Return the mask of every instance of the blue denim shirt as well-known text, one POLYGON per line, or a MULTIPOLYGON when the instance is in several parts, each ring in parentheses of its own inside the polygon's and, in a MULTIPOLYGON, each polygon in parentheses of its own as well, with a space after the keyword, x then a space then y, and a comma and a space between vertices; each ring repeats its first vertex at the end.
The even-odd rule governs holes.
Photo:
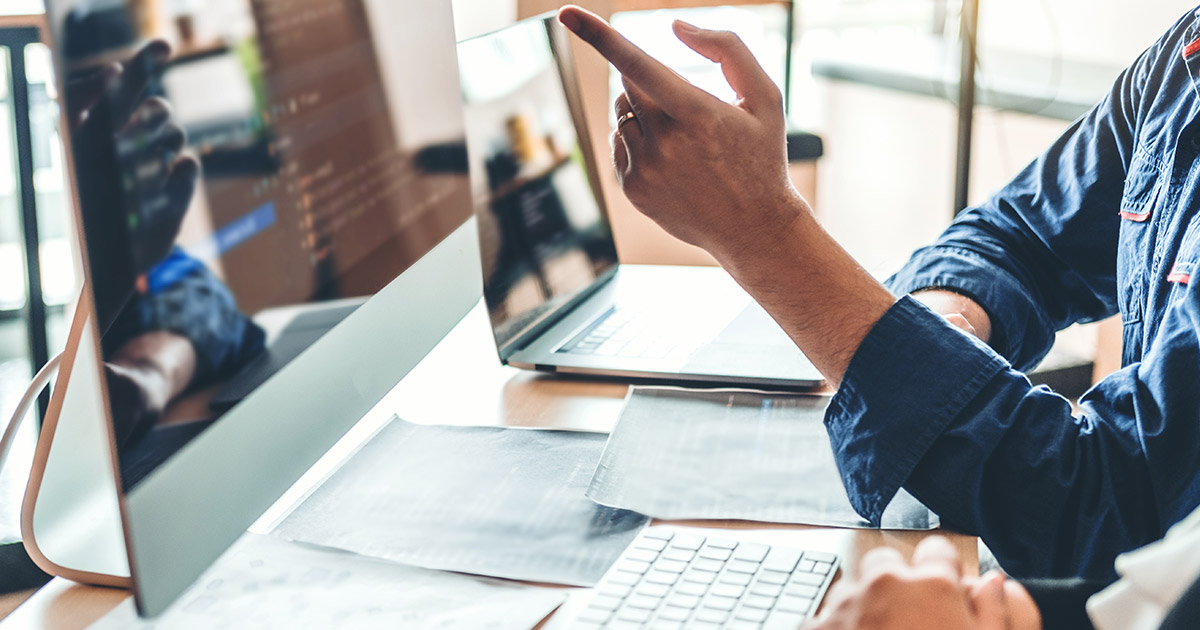
POLYGON ((167 330, 187 338, 196 350, 197 361, 193 384, 206 383, 214 378, 230 376, 260 353, 265 348, 265 332, 239 309, 231 291, 208 267, 176 246, 166 257, 149 270, 147 290, 135 294, 116 318, 102 340, 107 357, 131 339, 148 331, 167 330))
POLYGON ((876 525, 883 509, 901 485, 940 515, 947 526, 981 536, 1007 571, 1021 577, 1081 576, 1112 579, 1114 556, 1159 538, 1200 503, 1200 282, 1190 283, 1200 266, 1200 12, 1187 14, 1119 76, 1108 96, 988 202, 964 212, 933 246, 920 250, 888 284, 898 296, 927 287, 944 287, 976 299, 990 315, 994 327, 990 347, 960 331, 909 297, 900 299, 870 332, 855 355, 825 420, 852 505, 876 525), (1119 312, 1124 322, 1123 367, 1083 396, 1077 416, 1066 399, 1043 387, 1033 387, 1020 371, 1034 367, 1050 348, 1054 332, 1073 323, 1098 320, 1119 312))

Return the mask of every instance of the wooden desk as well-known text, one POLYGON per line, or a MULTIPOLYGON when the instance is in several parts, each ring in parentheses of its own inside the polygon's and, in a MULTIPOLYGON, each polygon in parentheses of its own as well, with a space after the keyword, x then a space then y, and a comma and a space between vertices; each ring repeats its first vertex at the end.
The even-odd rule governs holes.
MULTIPOLYGON (((560 428, 593 431, 610 431, 618 416, 628 387, 621 383, 554 378, 501 366, 496 357, 485 310, 477 307, 439 346, 370 413, 395 413, 412 422, 471 425, 497 425, 560 428)), ((843 556, 842 576, 855 576, 858 559, 869 549, 884 545, 900 549, 907 557, 925 533, 839 529, 724 521, 708 521, 671 524, 711 528, 741 529, 739 536, 763 542, 835 552, 843 556)), ((127 591, 78 585, 62 579, 54 579, 0 623, 0 630, 45 628, 59 630, 83 629, 128 597, 127 591)), ((568 589, 573 592, 564 606, 539 627, 549 630, 567 629, 567 622, 585 602, 586 589, 568 589)), ((974 573, 976 569, 976 539, 961 535, 949 535, 974 573)))

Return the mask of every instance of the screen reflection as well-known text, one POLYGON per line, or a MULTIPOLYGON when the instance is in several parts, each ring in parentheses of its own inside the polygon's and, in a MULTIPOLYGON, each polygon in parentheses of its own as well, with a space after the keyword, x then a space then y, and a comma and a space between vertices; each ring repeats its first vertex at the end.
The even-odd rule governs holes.
POLYGON ((557 22, 553 18, 532 20, 459 44, 459 57, 476 214, 479 225, 486 297, 498 343, 502 349, 561 305, 580 295, 598 278, 614 268, 617 259, 611 231, 597 193, 598 180, 585 157, 576 122, 582 120, 563 74, 571 60, 567 51, 555 47, 557 22))
POLYGON ((124 484, 127 489, 296 356, 465 221, 471 210, 454 49, 433 41, 424 60, 398 53, 420 43, 419 25, 401 25, 381 39, 373 36, 372 25, 387 24, 395 9, 390 0, 221 0, 175 3, 171 12, 155 0, 121 2, 75 2, 62 29, 66 68, 65 95, 93 291, 98 313, 113 422, 124 484))

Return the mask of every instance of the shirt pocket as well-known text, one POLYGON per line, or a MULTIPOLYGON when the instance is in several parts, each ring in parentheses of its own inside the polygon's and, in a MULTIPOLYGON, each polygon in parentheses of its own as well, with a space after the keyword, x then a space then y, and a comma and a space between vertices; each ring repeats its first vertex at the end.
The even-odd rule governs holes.
POLYGON ((1167 273, 1166 280, 1172 286, 1172 290, 1186 288, 1190 283, 1197 272, 1200 261, 1200 213, 1192 217, 1182 238, 1175 260, 1167 273))
POLYGON ((1120 224, 1117 260, 1118 302, 1123 321, 1127 325, 1141 322, 1146 293, 1146 272, 1151 263, 1156 208, 1165 188, 1158 162, 1143 152, 1138 152, 1132 161, 1125 182, 1119 210, 1120 224))

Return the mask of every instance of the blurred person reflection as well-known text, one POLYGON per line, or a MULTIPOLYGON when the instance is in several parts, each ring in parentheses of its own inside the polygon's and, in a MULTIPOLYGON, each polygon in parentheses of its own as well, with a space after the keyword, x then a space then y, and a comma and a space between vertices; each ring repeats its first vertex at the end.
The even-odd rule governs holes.
POLYGON ((263 350, 265 333, 238 309, 231 291, 203 264, 174 244, 201 174, 198 160, 187 152, 186 134, 172 119, 171 103, 157 94, 157 81, 172 52, 164 41, 150 41, 125 58, 111 53, 135 38, 124 9, 84 13, 78 9, 67 20, 68 64, 84 68, 67 73, 65 96, 85 228, 116 441, 120 450, 131 445, 158 422, 169 403, 190 388, 230 374, 263 350))

